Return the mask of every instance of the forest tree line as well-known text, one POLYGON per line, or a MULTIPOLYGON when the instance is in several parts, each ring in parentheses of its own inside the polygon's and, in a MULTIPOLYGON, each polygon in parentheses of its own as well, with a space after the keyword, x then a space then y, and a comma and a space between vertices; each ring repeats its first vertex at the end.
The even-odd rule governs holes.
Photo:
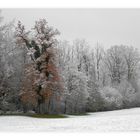
POLYGON ((48 25, 48 22, 44 19, 35 22, 32 29, 28 31, 20 21, 17 25, 13 22, 6 24, 0 26, 0 114, 18 112, 25 113, 32 112, 40 114, 78 114, 88 112, 104 111, 136 107, 140 107, 140 54, 138 49, 132 46, 122 45, 115 45, 107 48, 106 50, 99 42, 94 46, 90 46, 86 40, 82 39, 76 39, 71 43, 65 40, 57 40, 57 36, 62 32, 48 25))

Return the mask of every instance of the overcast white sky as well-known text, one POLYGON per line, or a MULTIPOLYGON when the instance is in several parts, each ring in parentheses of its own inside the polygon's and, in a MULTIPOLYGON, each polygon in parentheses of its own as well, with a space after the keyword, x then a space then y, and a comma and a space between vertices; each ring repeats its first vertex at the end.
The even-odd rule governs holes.
POLYGON ((70 41, 77 38, 83 38, 87 40, 91 45, 96 45, 97 41, 102 44, 105 48, 107 48, 113 45, 118 45, 122 44, 127 45, 132 45, 135 47, 140 48, 140 9, 2 9, 2 14, 6 20, 3 21, 7 22, 15 18, 17 20, 21 20, 27 28, 31 27, 34 23, 34 21, 42 18, 46 18, 49 24, 49 25, 53 26, 58 29, 61 33, 60 37, 61 39, 65 39, 70 41))

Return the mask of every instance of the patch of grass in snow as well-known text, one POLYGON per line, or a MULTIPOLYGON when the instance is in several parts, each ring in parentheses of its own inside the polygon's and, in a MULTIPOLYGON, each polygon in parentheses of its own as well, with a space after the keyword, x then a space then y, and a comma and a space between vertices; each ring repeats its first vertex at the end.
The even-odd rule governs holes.
POLYGON ((16 112, 17 113, 13 113, 9 112, 11 113, 6 113, 0 114, 0 116, 23 116, 27 117, 40 118, 55 118, 53 119, 58 118, 68 118, 68 116, 67 115, 57 114, 38 114, 26 113, 20 112, 22 113, 16 112))
POLYGON ((23 114, 19 113, 14 113, 16 114, 1 114, 0 116, 23 116, 27 117, 40 118, 48 118, 46 119, 50 118, 54 119, 61 118, 68 118, 68 116, 64 115, 58 115, 44 114, 32 114, 26 113, 28 114, 24 113, 26 114, 22 113, 23 114))
POLYGON ((73 114, 68 114, 71 115, 77 116, 81 116, 90 115, 87 113, 71 113, 73 114))
POLYGON ((57 114, 59 115, 51 114, 33 114, 28 116, 31 116, 29 117, 40 118, 51 118, 55 119, 60 118, 67 118, 68 116, 57 114))

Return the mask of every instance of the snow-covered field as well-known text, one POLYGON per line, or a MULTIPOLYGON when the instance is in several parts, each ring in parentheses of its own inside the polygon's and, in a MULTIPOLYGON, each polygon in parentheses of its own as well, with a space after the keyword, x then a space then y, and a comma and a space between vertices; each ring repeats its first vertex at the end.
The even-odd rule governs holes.
POLYGON ((7 132, 11 131, 12 132, 99 132, 122 131, 140 131, 140 108, 136 108, 132 109, 128 109, 115 111, 103 112, 94 113, 90 113, 90 115, 80 116, 70 116, 69 118, 57 119, 41 119, 28 117, 16 116, 0 116, 0 132, 6 131, 7 132))

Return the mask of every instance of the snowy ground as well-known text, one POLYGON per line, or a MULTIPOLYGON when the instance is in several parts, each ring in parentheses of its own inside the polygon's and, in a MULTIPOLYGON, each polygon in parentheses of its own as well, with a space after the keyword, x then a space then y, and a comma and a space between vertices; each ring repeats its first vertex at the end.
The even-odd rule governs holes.
POLYGON ((0 116, 0 132, 6 131, 7 132, 11 131, 12 132, 98 132, 123 131, 140 131, 140 108, 136 108, 132 109, 128 109, 115 111, 104 112, 94 113, 90 113, 90 115, 82 116, 70 116, 69 118, 57 119, 41 119, 28 117, 16 116, 0 116))

